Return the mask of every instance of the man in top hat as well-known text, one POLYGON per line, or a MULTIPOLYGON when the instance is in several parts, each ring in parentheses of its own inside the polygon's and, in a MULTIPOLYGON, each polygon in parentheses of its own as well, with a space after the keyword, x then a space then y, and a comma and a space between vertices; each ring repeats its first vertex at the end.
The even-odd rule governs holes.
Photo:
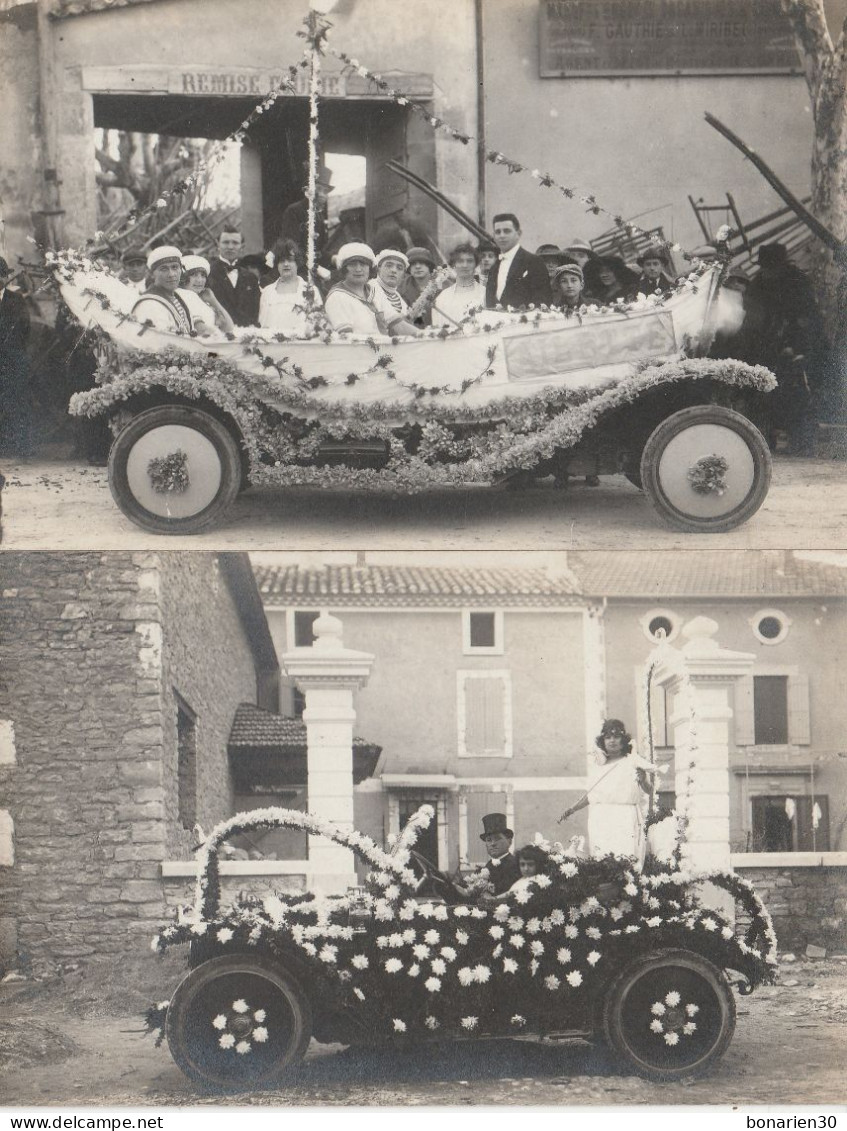
MULTIPOLYGON (((317 170, 315 193, 315 253, 316 263, 325 270, 329 270, 331 263, 327 247, 328 229, 328 196, 333 190, 331 171, 321 163, 317 170)), ((307 185, 305 185, 303 198, 287 206, 282 215, 278 239, 292 239, 306 256, 308 235, 308 212, 307 185)))
POLYGON ((483 832, 479 835, 489 855, 489 859, 486 865, 495 896, 500 895, 507 891, 522 875, 517 859, 511 850, 514 834, 508 826, 505 814, 493 813, 482 816, 483 832))
POLYGON ((236 326, 258 326, 260 284, 255 272, 239 265, 243 250, 243 236, 237 228, 225 227, 220 233, 218 241, 218 256, 211 260, 208 281, 209 288, 236 326))
POLYGON ((493 236, 499 252, 499 262, 490 271, 486 285, 486 306, 491 309, 498 306, 518 308, 548 304, 552 298, 548 271, 543 259, 525 250, 520 243, 522 234, 519 221, 513 213, 503 213, 494 216, 492 222, 493 236))
POLYGON ((123 283, 137 294, 140 295, 146 290, 147 254, 139 248, 129 247, 121 254, 121 270, 118 276, 123 283))

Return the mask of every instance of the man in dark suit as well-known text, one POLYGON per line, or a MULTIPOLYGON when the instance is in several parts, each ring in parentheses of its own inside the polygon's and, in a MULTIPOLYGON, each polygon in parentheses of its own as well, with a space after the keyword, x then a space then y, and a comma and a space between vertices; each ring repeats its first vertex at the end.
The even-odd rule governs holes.
POLYGON ((489 272, 486 288, 486 306, 491 309, 497 306, 518 308, 551 303, 551 292, 548 272, 543 260, 520 247, 521 231, 519 222, 515 214, 503 213, 494 216, 492 223, 494 239, 499 251, 499 261, 489 272))
POLYGON ((500 895, 507 891, 521 876, 520 865, 511 850, 514 833, 508 828, 505 814, 494 813, 482 816, 483 830, 480 836, 490 857, 486 865, 495 896, 500 895))
POLYGON ((224 228, 219 237, 218 246, 219 256, 211 260, 208 287, 233 320, 236 326, 258 325, 260 290, 259 280, 253 272, 239 267, 238 261, 242 254, 243 240, 241 233, 236 229, 224 228))
POLYGON ((30 318, 25 298, 21 292, 10 287, 13 276, 5 259, 0 258, 0 454, 7 456, 27 456, 32 452, 32 411, 29 361, 26 349, 30 331, 30 318))

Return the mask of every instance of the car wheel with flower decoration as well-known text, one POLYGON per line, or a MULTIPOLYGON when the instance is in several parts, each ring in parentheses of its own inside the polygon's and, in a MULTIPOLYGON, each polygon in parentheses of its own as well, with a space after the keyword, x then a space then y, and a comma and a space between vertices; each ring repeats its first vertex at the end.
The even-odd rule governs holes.
POLYGON ((747 521, 761 506, 768 492, 771 476, 771 457, 766 441, 757 428, 741 414, 718 405, 701 405, 682 409, 661 422, 649 437, 642 453, 640 471, 643 487, 655 509, 670 527, 684 531, 709 533, 729 531, 747 521))
POLYGON ((724 973, 699 954, 685 950, 669 950, 643 956, 631 964, 615 979, 604 999, 602 1022, 604 1036, 615 1053, 640 1075, 657 1080, 671 1081, 704 1073, 722 1056, 730 1044, 735 1028, 735 1002, 724 973))
POLYGON ((311 1038, 312 1022, 308 999, 290 974, 244 955, 217 956, 191 971, 179 985, 169 1005, 165 1025, 165 1035, 174 1061, 190 1079, 208 1088, 220 1090, 244 1090, 276 1081, 285 1069, 300 1062, 311 1038))
POLYGON ((223 423, 202 409, 182 405, 152 407, 133 417, 115 440, 109 457, 109 483, 115 501, 126 516, 144 529, 163 534, 194 534, 218 522, 238 495, 242 479, 242 464, 236 439, 223 423))

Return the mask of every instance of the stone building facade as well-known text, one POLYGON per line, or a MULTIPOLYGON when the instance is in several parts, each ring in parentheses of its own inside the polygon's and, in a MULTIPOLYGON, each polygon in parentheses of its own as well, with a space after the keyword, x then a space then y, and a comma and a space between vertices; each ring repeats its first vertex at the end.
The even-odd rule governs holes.
POLYGON ((245 554, 28 554, 5 553, 0 560, 2 603, 0 610, 0 900, 0 959, 28 965, 70 961, 96 953, 117 953, 149 932, 165 911, 160 862, 171 855, 188 856, 197 838, 195 823, 208 827, 231 813, 233 791, 227 757, 227 739, 239 702, 275 707, 278 666, 245 554))

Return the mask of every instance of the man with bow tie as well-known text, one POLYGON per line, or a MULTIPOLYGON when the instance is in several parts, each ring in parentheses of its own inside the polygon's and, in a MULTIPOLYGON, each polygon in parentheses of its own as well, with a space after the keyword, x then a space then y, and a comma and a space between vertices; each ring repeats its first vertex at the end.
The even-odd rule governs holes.
POLYGON ((489 880, 495 895, 500 895, 509 890, 513 883, 522 876, 516 856, 510 850, 515 833, 508 828, 505 813, 492 813, 482 817, 483 831, 480 837, 484 844, 489 855, 489 859, 485 866, 489 874, 489 880))
POLYGON ((499 251, 499 261, 490 270, 486 286, 486 304, 487 308, 504 307, 518 308, 551 303, 551 292, 548 272, 543 259, 521 248, 521 229, 517 217, 510 213, 502 213, 494 216, 492 223, 494 239, 499 251))
POLYGON ((207 286, 230 316, 237 327, 258 325, 260 290, 259 280, 253 272, 237 266, 243 247, 243 237, 237 229, 223 228, 218 241, 218 257, 211 260, 207 286))

